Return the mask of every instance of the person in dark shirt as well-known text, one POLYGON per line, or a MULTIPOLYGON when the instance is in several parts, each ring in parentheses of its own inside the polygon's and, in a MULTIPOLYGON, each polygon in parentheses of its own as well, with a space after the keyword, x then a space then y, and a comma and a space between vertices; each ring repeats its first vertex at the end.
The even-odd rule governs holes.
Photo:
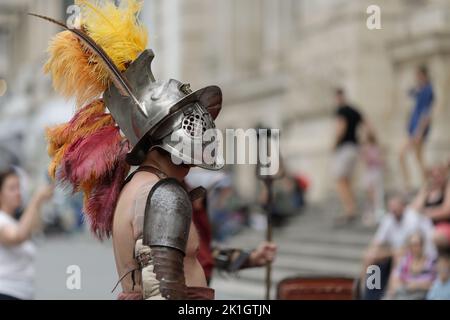
POLYGON ((418 68, 416 73, 417 81, 417 87, 411 90, 410 95, 414 98, 415 103, 410 116, 407 129, 408 133, 408 137, 401 150, 400 155, 400 163, 405 187, 408 191, 411 188, 409 172, 406 163, 406 157, 409 151, 413 150, 417 159, 423 180, 426 181, 426 165, 423 158, 423 149, 424 143, 429 134, 431 126, 431 114, 434 98, 433 88, 430 82, 428 72, 426 67, 423 66, 418 68))
POLYGON ((348 105, 344 105, 337 108, 336 115, 337 117, 345 121, 345 130, 342 131, 342 135, 338 137, 337 146, 341 146, 347 143, 357 145, 359 144, 359 140, 357 136, 357 130, 359 125, 362 121, 362 117, 360 113, 355 109, 348 105))
POLYGON ((353 221, 356 216, 356 209, 355 198, 352 189, 352 177, 358 156, 358 144, 359 146, 358 131, 360 125, 364 122, 363 117, 359 111, 352 107, 347 103, 344 91, 341 89, 337 89, 335 95, 337 106, 335 114, 336 122, 336 126, 333 162, 333 174, 336 180, 337 192, 344 209, 345 215, 338 218, 338 222, 347 223, 353 221))

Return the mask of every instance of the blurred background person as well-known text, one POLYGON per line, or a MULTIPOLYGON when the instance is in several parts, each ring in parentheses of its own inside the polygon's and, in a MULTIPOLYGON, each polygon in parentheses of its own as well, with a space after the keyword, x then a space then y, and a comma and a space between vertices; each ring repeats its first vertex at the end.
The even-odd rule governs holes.
POLYGON ((234 272, 248 268, 261 267, 265 265, 269 262, 273 262, 275 258, 277 249, 277 244, 270 242, 262 242, 255 249, 247 250, 240 248, 223 248, 213 244, 213 231, 209 219, 208 211, 212 207, 208 204, 209 200, 209 195, 217 186, 217 182, 221 182, 222 172, 216 171, 209 171, 199 168, 193 168, 185 179, 186 186, 189 191, 200 186, 205 188, 205 192, 192 202, 193 206, 192 220, 197 229, 200 240, 197 257, 204 271, 208 286, 211 282, 214 267, 219 271, 234 272))
POLYGON ((423 188, 418 193, 414 202, 415 209, 430 218, 435 226, 435 242, 438 247, 446 247, 450 245, 450 181, 448 178, 448 174, 449 168, 445 165, 435 165, 427 172, 427 180, 423 188))
POLYGON ((352 189, 352 178, 358 158, 359 148, 358 130, 363 121, 363 117, 359 111, 348 104, 346 98, 344 90, 340 88, 335 91, 336 107, 335 115, 336 119, 336 126, 334 152, 332 163, 332 168, 333 174, 336 180, 336 184, 338 195, 344 210, 344 215, 337 218, 337 224, 344 224, 352 222, 357 217, 356 208, 356 203, 355 196, 352 189))
POLYGON ((401 257, 398 264, 390 278, 389 283, 388 291, 386 295, 386 299, 405 300, 424 300, 435 278, 435 258, 428 254, 424 249, 424 235, 420 232, 416 232, 409 237, 408 240, 406 253, 401 257))
POLYGON ((428 70, 426 66, 421 66, 416 71, 416 79, 417 83, 415 88, 410 91, 411 98, 414 98, 415 102, 411 112, 408 124, 408 137, 401 150, 400 155, 400 162, 403 178, 404 185, 407 191, 411 190, 410 178, 409 171, 407 167, 406 158, 408 152, 413 151, 417 160, 421 174, 422 179, 426 180, 426 166, 423 154, 424 145, 430 131, 431 125, 431 113, 434 100, 434 94, 432 85, 429 78, 428 70))
POLYGON ((383 217, 377 230, 365 254, 363 261, 363 267, 361 276, 363 289, 363 298, 369 300, 377 300, 383 297, 387 287, 391 271, 397 264, 399 257, 403 256, 408 237, 413 233, 419 231, 424 235, 424 249, 427 255, 434 257, 436 256, 436 251, 432 241, 433 227, 430 220, 416 212, 413 207, 407 205, 407 201, 404 195, 396 193, 389 197, 388 206, 388 213, 383 217), (381 276, 381 288, 371 290, 367 288, 366 284, 367 268, 372 265, 376 265, 380 268, 381 276))
POLYGON ((208 198, 206 204, 206 211, 208 215, 212 230, 212 239, 218 242, 224 242, 232 236, 240 232, 248 223, 248 208, 235 189, 233 185, 233 180, 231 174, 224 170, 207 172, 206 170, 193 168, 193 173, 187 176, 186 181, 189 186, 204 186, 208 191, 208 198))
POLYGON ((308 182, 304 176, 299 174, 297 175, 293 174, 287 170, 282 161, 280 161, 280 169, 276 177, 272 182, 272 192, 273 202, 270 208, 268 206, 268 201, 269 191, 264 183, 259 184, 259 202, 264 212, 271 210, 272 220, 272 225, 275 227, 283 227, 289 222, 290 218, 297 216, 302 213, 305 206, 305 196, 308 186, 308 182))
POLYGON ((447 220, 447 222, 441 222, 436 225, 434 235, 434 241, 437 247, 440 248, 449 248, 450 246, 450 224, 447 220))
POLYGON ((384 187, 383 174, 384 164, 382 152, 376 136, 373 132, 368 132, 364 143, 362 147, 362 156, 365 167, 364 176, 364 186, 367 198, 367 203, 365 213, 363 217, 363 223, 368 226, 372 226, 376 224, 376 222, 380 220, 384 211, 384 187))
POLYGON ((22 200, 20 190, 20 183, 19 178, 15 170, 11 169, 4 172, 0 173, 0 300, 21 299, 32 299, 34 294, 34 269, 33 262, 35 255, 35 249, 33 244, 30 240, 33 231, 37 225, 39 220, 40 209, 45 202, 50 199, 53 193, 53 186, 47 186, 43 187, 36 192, 30 201, 19 221, 15 221, 14 217, 21 205, 22 200))
POLYGON ((427 295, 427 300, 450 300, 450 253, 447 249, 447 251, 442 252, 439 256, 437 264, 437 276, 432 286, 427 295))

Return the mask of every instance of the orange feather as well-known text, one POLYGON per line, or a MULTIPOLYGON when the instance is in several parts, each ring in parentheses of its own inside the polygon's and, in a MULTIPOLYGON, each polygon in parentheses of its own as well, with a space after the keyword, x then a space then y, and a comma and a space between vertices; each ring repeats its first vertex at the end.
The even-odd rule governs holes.
POLYGON ((50 57, 44 67, 44 71, 52 76, 54 89, 67 98, 75 97, 78 108, 99 97, 107 88, 109 77, 108 73, 90 52, 73 34, 68 31, 64 31, 57 34, 52 40, 49 46, 48 50, 50 57))

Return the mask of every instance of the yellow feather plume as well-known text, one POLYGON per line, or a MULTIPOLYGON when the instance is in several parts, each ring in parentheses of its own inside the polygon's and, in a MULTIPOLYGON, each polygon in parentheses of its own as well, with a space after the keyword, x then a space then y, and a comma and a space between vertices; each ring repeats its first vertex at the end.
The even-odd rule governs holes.
MULTIPOLYGON (((113 0, 95 1, 79 0, 75 2, 81 7, 81 22, 82 28, 108 55, 120 71, 125 71, 128 66, 146 49, 148 37, 146 29, 139 23, 137 16, 142 7, 142 2, 135 0, 126 0, 121 2, 120 6, 116 6, 113 0)), ((50 43, 48 50, 50 56, 43 70, 52 76, 54 88, 67 98, 76 97, 77 106, 81 107, 99 97, 106 89, 111 80, 105 66, 94 53, 82 43, 69 31, 63 31, 56 35, 50 43)))
POLYGON ((137 17, 142 7, 142 1, 134 0, 122 0, 119 6, 115 5, 114 1, 97 1, 79 0, 77 3, 81 6, 82 20, 82 24, 86 31, 97 44, 101 46, 116 65, 120 71, 125 71, 129 64, 135 60, 147 47, 148 35, 145 27, 140 24, 137 17))

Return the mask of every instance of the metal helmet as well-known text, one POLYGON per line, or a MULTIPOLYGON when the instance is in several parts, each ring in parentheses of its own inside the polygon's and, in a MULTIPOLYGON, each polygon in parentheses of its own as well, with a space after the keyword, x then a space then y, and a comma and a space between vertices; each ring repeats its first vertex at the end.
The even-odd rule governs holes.
POLYGON ((112 85, 105 91, 104 96, 105 103, 120 128, 133 147, 127 157, 127 162, 131 165, 139 165, 144 161, 147 153, 154 148, 160 148, 170 153, 173 157, 181 162, 198 166, 206 169, 217 170, 223 168, 223 161, 218 152, 217 145, 218 141, 214 136, 205 142, 204 134, 215 128, 214 120, 220 112, 222 103, 222 96, 221 89, 216 86, 209 86, 194 92, 190 90, 189 85, 173 79, 166 81, 156 81, 151 70, 151 63, 154 57, 153 50, 145 50, 123 73, 139 103, 120 93, 116 86, 112 85), (204 158, 205 150, 211 150, 207 162, 204 158))

